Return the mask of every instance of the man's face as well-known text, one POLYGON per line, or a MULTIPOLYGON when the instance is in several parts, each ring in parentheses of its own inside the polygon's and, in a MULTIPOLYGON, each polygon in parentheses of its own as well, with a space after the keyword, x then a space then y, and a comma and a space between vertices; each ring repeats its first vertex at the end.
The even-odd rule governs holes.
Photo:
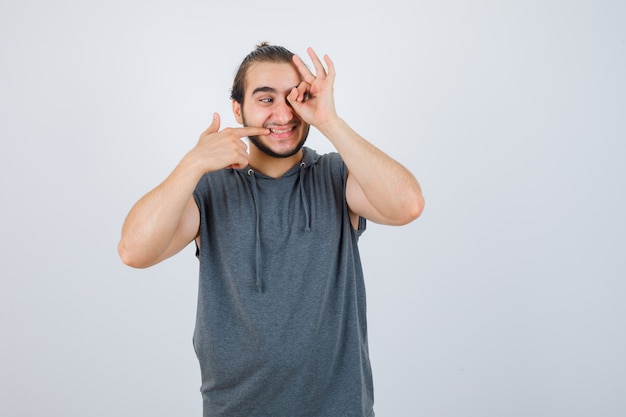
POLYGON ((299 152, 306 140, 310 126, 300 119, 287 100, 287 96, 293 87, 297 86, 301 80, 296 68, 291 63, 277 63, 263 62, 252 65, 246 74, 244 101, 242 105, 233 100, 233 111, 238 122, 246 126, 270 128, 270 135, 254 136, 249 138, 253 145, 263 152, 273 157, 284 158, 292 156, 299 152))

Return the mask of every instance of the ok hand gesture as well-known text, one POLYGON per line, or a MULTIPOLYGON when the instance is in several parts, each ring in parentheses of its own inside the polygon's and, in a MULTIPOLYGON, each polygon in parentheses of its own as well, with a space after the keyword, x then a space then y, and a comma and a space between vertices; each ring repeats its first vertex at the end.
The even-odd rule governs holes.
POLYGON ((287 98, 292 107, 305 122, 318 128, 325 123, 337 117, 334 102, 334 81, 336 75, 334 65, 330 58, 326 55, 323 57, 328 69, 327 71, 324 66, 312 48, 308 48, 307 52, 313 63, 315 70, 315 75, 308 69, 300 58, 296 55, 293 56, 293 61, 301 76, 302 80, 298 86, 293 88, 287 98))

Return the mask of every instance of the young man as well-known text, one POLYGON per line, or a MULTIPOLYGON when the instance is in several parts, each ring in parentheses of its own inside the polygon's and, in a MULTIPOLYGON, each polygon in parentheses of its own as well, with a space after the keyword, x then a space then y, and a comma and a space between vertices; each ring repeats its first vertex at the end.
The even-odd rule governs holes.
POLYGON ((356 241, 365 228, 365 218, 380 224, 403 225, 420 216, 424 203, 418 182, 409 171, 354 132, 335 112, 333 89, 335 70, 332 60, 324 55, 325 66, 311 48, 307 49, 314 66, 315 75, 304 64, 301 59, 284 48, 263 43, 244 59, 234 80, 231 97, 234 116, 245 127, 221 129, 217 113, 195 147, 186 154, 171 174, 132 208, 124 224, 119 249, 122 260, 131 267, 149 267, 173 255, 195 239, 200 266, 199 295, 194 345, 201 367, 204 416, 288 417, 373 416, 373 389, 368 352, 364 282, 356 241), (311 125, 318 129, 339 152, 321 156, 303 146, 311 125), (249 152, 241 139, 249 136, 249 152))

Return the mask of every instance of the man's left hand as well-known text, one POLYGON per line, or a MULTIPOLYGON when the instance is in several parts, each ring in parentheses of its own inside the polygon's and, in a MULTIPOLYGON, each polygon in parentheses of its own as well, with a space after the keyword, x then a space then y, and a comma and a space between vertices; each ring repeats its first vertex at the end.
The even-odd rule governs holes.
POLYGON ((334 94, 333 90, 336 73, 332 60, 326 55, 323 57, 328 69, 327 71, 324 66, 312 48, 308 48, 307 52, 313 63, 315 70, 315 75, 311 72, 297 55, 293 55, 293 61, 296 67, 301 74, 302 80, 298 86, 293 88, 287 98, 289 102, 297 113, 305 122, 318 128, 322 125, 331 120, 337 118, 334 102, 334 94))

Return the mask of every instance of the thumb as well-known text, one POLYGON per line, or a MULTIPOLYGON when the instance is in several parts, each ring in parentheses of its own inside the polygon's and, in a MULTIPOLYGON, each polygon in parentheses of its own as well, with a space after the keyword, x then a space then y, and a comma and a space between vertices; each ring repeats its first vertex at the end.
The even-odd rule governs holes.
POLYGON ((210 125, 203 133, 203 135, 206 135, 214 133, 219 131, 220 125, 220 118, 219 114, 217 112, 213 113, 212 121, 210 125))

